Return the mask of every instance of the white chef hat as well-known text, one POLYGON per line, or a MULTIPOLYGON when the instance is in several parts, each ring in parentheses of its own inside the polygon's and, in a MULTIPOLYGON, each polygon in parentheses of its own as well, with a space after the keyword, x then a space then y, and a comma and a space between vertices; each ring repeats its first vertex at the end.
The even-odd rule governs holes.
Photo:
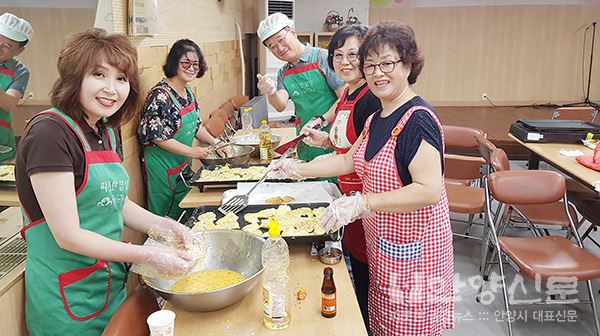
POLYGON ((294 22, 285 15, 281 13, 277 12, 270 15, 259 23, 257 33, 262 43, 264 43, 264 41, 278 32, 287 27, 294 27, 294 22))
POLYGON ((11 40, 18 42, 23 42, 31 39, 32 33, 33 35, 33 30, 29 22, 10 13, 5 13, 0 16, 0 34, 11 40))

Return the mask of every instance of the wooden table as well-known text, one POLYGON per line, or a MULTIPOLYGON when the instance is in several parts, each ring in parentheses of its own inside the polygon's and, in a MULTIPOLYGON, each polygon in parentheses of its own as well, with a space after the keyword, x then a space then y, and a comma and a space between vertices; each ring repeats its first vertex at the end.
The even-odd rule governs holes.
POLYGON ((0 206, 17 207, 21 206, 20 205, 18 198, 16 189, 12 188, 8 188, 6 189, 0 189, 0 206))
MULTIPOLYGON (((224 188, 214 187, 205 188, 205 191, 201 192, 197 187, 193 187, 179 204, 180 208, 195 208, 199 206, 214 205, 220 205, 222 200, 222 195, 225 190, 234 188, 236 187, 228 186, 224 188)), ((283 144, 296 136, 294 127, 287 127, 285 128, 271 128, 272 134, 278 135, 282 137, 280 144, 283 144)), ((254 130, 254 132, 258 132, 258 130, 254 130)))
POLYGON ((337 293, 337 316, 331 319, 323 318, 320 313, 321 303, 320 292, 323 276, 323 268, 328 265, 321 264, 317 257, 311 257, 309 253, 310 245, 294 243, 290 247, 290 266, 289 270, 291 281, 291 322, 289 327, 282 331, 272 331, 264 327, 262 320, 263 312, 262 292, 260 284, 242 300, 229 307, 213 312, 188 312, 178 309, 168 303, 164 308, 172 310, 176 313, 175 328, 175 335, 220 335, 224 336, 269 335, 358 335, 363 336, 367 334, 349 276, 344 261, 332 266, 337 293), (305 289, 307 293, 306 299, 302 301, 295 299, 295 293, 301 288, 305 289))
MULTIPOLYGON (((600 172, 591 169, 583 166, 577 162, 574 158, 563 156, 559 154, 559 150, 580 150, 586 156, 593 156, 593 150, 581 144, 542 143, 525 143, 510 134, 508 136, 532 152, 531 153, 547 162, 561 171, 580 182, 591 189, 595 190, 594 182, 600 181, 600 172)), ((537 169, 534 164, 530 164, 530 169, 537 169)))

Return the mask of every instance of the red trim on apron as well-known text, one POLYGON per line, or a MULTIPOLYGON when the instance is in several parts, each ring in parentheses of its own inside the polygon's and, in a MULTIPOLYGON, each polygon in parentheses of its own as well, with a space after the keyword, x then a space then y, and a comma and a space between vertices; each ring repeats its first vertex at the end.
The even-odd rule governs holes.
POLYGON ((182 164, 175 167, 167 170, 167 178, 169 186, 169 187, 173 192, 174 190, 174 188, 169 177, 179 173, 183 170, 185 169, 185 168, 188 164, 188 160, 186 159, 182 164))
POLYGON ((0 120, 0 127, 9 128, 11 128, 11 123, 7 121, 3 120, 0 120))
POLYGON ((196 108, 196 103, 194 100, 193 102, 189 104, 180 110, 180 115, 182 116, 195 110, 196 108))
POLYGON ((80 321, 88 320, 100 314, 108 305, 111 283, 112 272, 109 263, 104 260, 97 260, 96 264, 86 267, 73 270, 66 273, 58 274, 59 287, 63 304, 68 314, 72 319, 80 321), (104 305, 99 310, 92 314, 85 316, 77 316, 73 314, 67 302, 64 288, 74 283, 82 280, 93 273, 104 268, 106 266, 108 272, 107 276, 108 280, 107 286, 106 299, 104 305))
MULTIPOLYGON (((26 230, 43 222, 45 222, 45 218, 41 218, 25 226, 20 230, 20 234, 22 238, 22 239, 26 241, 25 232, 26 230)), ((29 220, 29 216, 26 211, 24 211, 26 215, 28 218, 29 220)))
POLYGON ((119 163, 121 162, 120 158, 116 152, 111 150, 104 150, 102 151, 93 151, 87 155, 86 159, 88 164, 105 163, 119 163))
POLYGON ((7 75, 11 77, 11 81, 15 80, 14 79, 14 67, 13 69, 3 68, 5 67, 0 67, 0 74, 2 74, 7 75))

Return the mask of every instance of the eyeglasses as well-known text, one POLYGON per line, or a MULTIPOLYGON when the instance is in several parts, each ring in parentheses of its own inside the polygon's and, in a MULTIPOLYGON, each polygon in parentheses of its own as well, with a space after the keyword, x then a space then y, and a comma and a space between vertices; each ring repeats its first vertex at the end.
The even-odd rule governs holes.
POLYGON ((377 69, 378 66, 382 73, 388 73, 392 72, 395 68, 395 64, 403 62, 400 60, 396 60, 398 61, 384 61, 377 64, 365 64, 363 67, 363 71, 365 75, 370 75, 374 74, 376 67, 377 69))
POLYGON ((275 52, 276 49, 286 41, 289 31, 289 29, 283 28, 285 29, 285 33, 276 41, 278 42, 273 43, 269 46, 266 47, 272 52, 275 52))
POLYGON ((180 61, 181 66, 185 69, 187 70, 188 69, 191 67, 193 67, 194 70, 198 70, 200 69, 200 65, 198 62, 180 61))
POLYGON ((338 53, 334 53, 333 57, 332 57, 334 62, 338 63, 342 63, 344 56, 345 56, 346 60, 351 63, 356 62, 358 59, 358 54, 355 52, 350 52, 346 54, 338 53))

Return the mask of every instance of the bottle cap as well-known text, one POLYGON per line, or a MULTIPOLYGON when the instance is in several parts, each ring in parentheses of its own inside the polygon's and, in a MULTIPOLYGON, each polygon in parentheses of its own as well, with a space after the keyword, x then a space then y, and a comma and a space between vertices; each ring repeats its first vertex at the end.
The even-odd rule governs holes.
POLYGON ((267 121, 266 120, 262 120, 261 123, 262 124, 267 124, 267 121))
POLYGON ((594 134, 590 132, 588 132, 586 136, 587 139, 592 139, 594 138, 594 134))
POLYGON ((280 236, 280 232, 279 225, 278 221, 272 218, 269 221, 269 236, 272 237, 280 236))
POLYGON ((248 112, 252 110, 252 107, 246 107, 248 108, 244 108, 243 112, 248 112))

